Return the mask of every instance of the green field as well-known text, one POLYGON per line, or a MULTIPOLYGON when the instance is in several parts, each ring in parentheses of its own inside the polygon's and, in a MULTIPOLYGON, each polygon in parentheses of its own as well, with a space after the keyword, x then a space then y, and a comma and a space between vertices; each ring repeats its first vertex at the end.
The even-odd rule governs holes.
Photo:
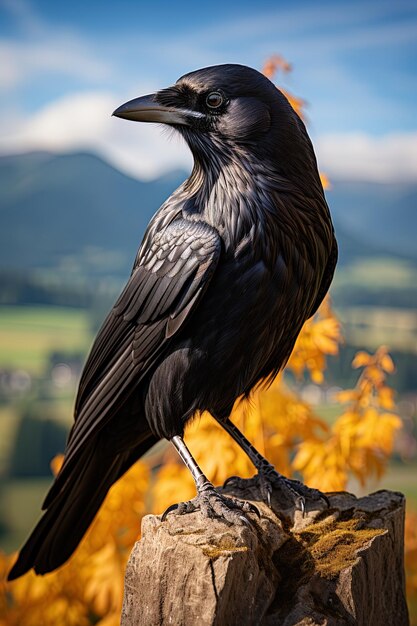
POLYGON ((406 289, 415 290, 417 285, 417 270, 414 264, 406 260, 397 259, 392 257, 375 257, 373 258, 363 258, 359 259, 345 267, 339 267, 337 271, 335 283, 333 286, 333 290, 350 288, 360 286, 372 290, 384 289, 388 288, 396 290, 406 289))
POLYGON ((387 345, 390 350, 397 350, 417 354, 417 312, 413 309, 406 309, 368 306, 346 307, 338 313, 343 325, 345 335, 350 345, 375 349, 382 345, 387 345))
POLYGON ((53 351, 61 351, 72 352, 87 351, 91 338, 88 312, 83 310, 67 308, 35 306, 27 307, 14 307, 2 306, 0 310, 0 367, 21 368, 33 374, 39 375, 47 363, 49 354, 53 351))
POLYGON ((77 381, 73 380, 63 389, 52 385, 47 372, 50 357, 53 352, 63 352, 67 354, 87 354, 92 338, 90 327, 90 316, 88 311, 78 309, 47 306, 13 307, 9 306, 0 306, 0 368, 23 370, 33 376, 32 387, 27 397, 21 397, 17 394, 12 394, 0 406, 0 474, 6 470, 10 454, 19 424, 23 406, 31 406, 38 415, 55 419, 66 425, 71 423, 77 381))
POLYGON ((17 550, 21 545, 34 525, 41 515, 41 505, 48 489, 52 481, 52 474, 50 479, 46 478, 38 478, 17 480, 11 480, 0 484, 0 518, 3 531, 0 535, 0 549, 7 553, 17 550))
POLYGON ((391 463, 386 474, 376 488, 383 488, 402 492, 406 497, 408 506, 415 511, 417 510, 417 463, 414 461, 413 463, 405 464, 391 463))

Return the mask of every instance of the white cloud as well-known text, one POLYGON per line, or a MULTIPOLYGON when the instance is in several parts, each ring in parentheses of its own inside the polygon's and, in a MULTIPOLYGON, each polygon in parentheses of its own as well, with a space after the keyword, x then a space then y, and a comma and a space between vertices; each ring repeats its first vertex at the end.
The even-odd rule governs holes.
POLYGON ((257 10, 251 16, 237 17, 231 21, 217 23, 200 29, 195 35, 195 43, 219 44, 233 40, 263 40, 267 37, 274 36, 274 46, 278 30, 280 46, 299 45, 299 38, 302 37, 304 45, 311 53, 311 49, 322 52, 330 47, 339 50, 343 48, 378 46, 416 38, 417 26, 415 20, 404 19, 396 25, 380 23, 382 18, 392 17, 393 7, 391 3, 357 3, 358 10, 354 10, 354 3, 330 3, 322 3, 320 10, 316 4, 298 6, 294 3, 288 6, 264 10, 257 10), (343 28, 342 33, 333 31, 343 28))
POLYGON ((417 181, 417 132, 388 134, 380 137, 373 137, 363 133, 346 133, 324 135, 316 139, 315 146, 320 166, 330 177, 345 179, 374 181, 381 182, 396 182, 417 181))
POLYGON ((29 78, 32 80, 41 74, 54 74, 65 77, 69 76, 96 83, 111 76, 114 70, 110 62, 100 60, 90 51, 83 41, 71 34, 62 34, 57 37, 51 36, 44 40, 25 42, 14 42, 3 39, 0 43, 0 56, 2 60, 0 67, 0 88, 7 89, 14 88, 23 83, 29 78))

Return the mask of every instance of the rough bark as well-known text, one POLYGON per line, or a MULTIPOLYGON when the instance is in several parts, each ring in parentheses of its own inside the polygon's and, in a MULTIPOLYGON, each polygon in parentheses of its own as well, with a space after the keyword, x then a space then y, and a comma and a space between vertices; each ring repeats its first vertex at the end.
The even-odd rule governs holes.
POLYGON ((343 626, 348 625, 379 626, 384 625, 405 626, 409 624, 406 604, 403 556, 404 518, 405 502, 401 493, 380 491, 359 499, 348 493, 328 494, 331 507, 308 511, 304 518, 299 510, 287 509, 274 492, 272 511, 261 501, 255 480, 244 490, 225 490, 228 494, 255 502, 263 517, 250 516, 252 527, 229 526, 220 521, 203 519, 198 512, 181 516, 170 515, 163 524, 157 516, 145 516, 142 526, 142 538, 134 547, 126 571, 122 626, 209 626, 259 625, 264 626, 343 626))

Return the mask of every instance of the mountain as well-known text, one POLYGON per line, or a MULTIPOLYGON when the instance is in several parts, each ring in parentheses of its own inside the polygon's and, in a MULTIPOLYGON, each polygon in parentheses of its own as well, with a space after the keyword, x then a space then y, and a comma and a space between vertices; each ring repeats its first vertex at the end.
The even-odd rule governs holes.
MULTIPOLYGON (((0 268, 7 271, 58 268, 65 277, 105 275, 121 277, 127 275, 149 219, 167 197, 188 175, 178 170, 150 182, 140 181, 126 176, 95 155, 87 153, 57 155, 44 152, 26 154, 0 157, 0 268)), ((417 186, 381 185, 370 183, 349 183, 335 181, 327 196, 335 219, 340 251, 340 267, 346 266, 357 259, 390 256, 417 258, 414 242, 417 222, 416 199, 417 186)))
POLYGON ((374 247, 384 249, 389 253, 417 260, 417 183, 382 183, 349 181, 332 181, 332 187, 327 194, 335 224, 355 238, 361 239, 374 247))
POLYGON ((107 272, 116 274, 128 271, 150 218, 160 205, 187 176, 186 172, 176 172, 149 182, 138 181, 123 174, 95 155, 86 153, 58 155, 39 152, 20 155, 0 157, 0 267, 10 269, 33 269, 66 264, 73 267, 82 259, 86 265, 94 266, 94 262, 104 263, 107 272), (107 259, 103 259, 99 252, 104 252, 107 259))

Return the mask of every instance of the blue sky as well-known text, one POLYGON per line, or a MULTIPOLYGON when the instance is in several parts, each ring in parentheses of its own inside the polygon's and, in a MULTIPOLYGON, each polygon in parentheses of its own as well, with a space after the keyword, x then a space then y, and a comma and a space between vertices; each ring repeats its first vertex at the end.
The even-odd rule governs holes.
POLYGON ((189 166, 189 157, 185 148, 175 140, 169 142, 157 127, 138 125, 134 129, 124 121, 108 119, 112 108, 132 97, 169 85, 187 71, 215 63, 237 62, 260 68, 267 57, 275 53, 281 54, 293 64, 293 72, 282 79, 281 84, 306 100, 309 128, 322 166, 336 176, 417 180, 417 4, 411 1, 283 2, 198 2, 81 1, 63 2, 44 0, 0 0, 0 151, 5 152, 42 148, 55 150, 94 149, 123 169, 137 176, 151 176, 176 166, 189 166))

